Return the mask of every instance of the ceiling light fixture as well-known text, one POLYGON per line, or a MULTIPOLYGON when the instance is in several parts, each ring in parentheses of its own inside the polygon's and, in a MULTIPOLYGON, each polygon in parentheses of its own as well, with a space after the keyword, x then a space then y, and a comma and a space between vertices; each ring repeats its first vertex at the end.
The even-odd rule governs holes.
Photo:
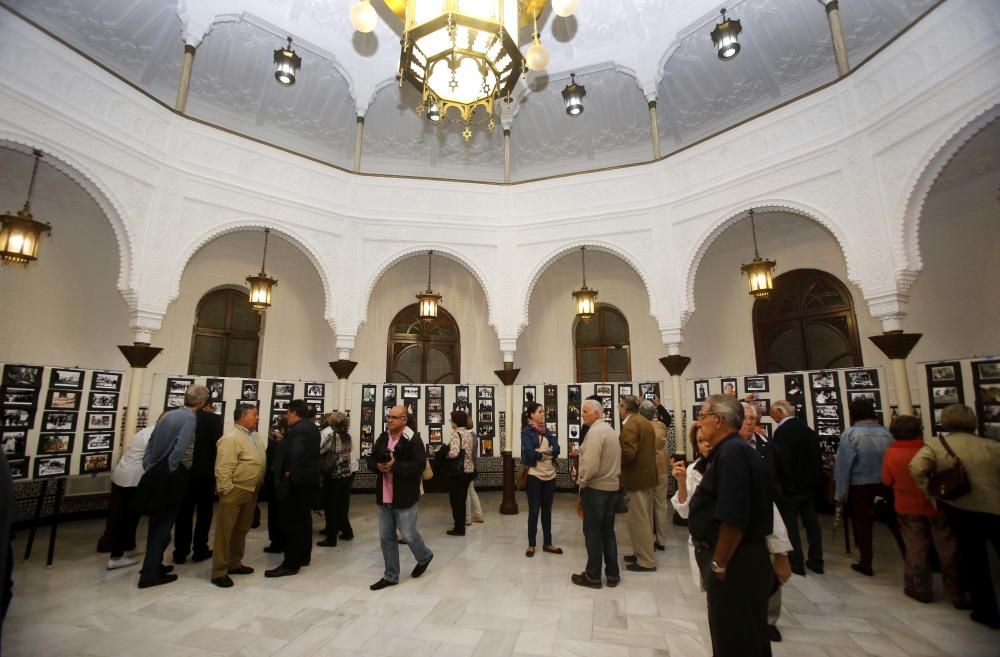
POLYGON ((773 278, 773 271, 776 265, 775 261, 762 259, 758 252, 754 219, 754 212, 751 208, 749 212, 754 246, 754 257, 751 263, 743 265, 740 269, 748 275, 749 294, 757 298, 766 299, 774 289, 773 278))
POLYGON ((41 156, 41 152, 37 149, 33 151, 34 161, 26 200, 21 210, 15 215, 8 214, 0 215, 0 261, 4 264, 26 264, 37 259, 39 243, 42 233, 51 234, 51 224, 35 221, 30 209, 31 199, 41 156))
POLYGON ((526 64, 529 70, 538 71, 545 69, 550 61, 550 54, 548 50, 540 41, 540 34, 537 27, 537 16, 532 17, 533 23, 532 44, 527 51, 526 56, 526 64))
POLYGON ((428 277, 427 288, 425 292, 416 294, 419 305, 419 310, 418 315, 420 319, 429 320, 437 318, 439 302, 442 300, 442 296, 433 292, 431 284, 431 269, 433 250, 428 251, 428 277))
POLYGON ((248 276, 245 281, 250 285, 249 302, 252 309, 257 312, 262 312, 270 308, 271 302, 272 288, 277 285, 277 280, 269 277, 266 273, 265 269, 268 241, 270 229, 265 227, 264 231, 265 235, 264 250, 261 271, 257 276, 248 276))
POLYGON ((588 288, 586 284, 585 246, 581 246, 582 272, 582 288, 571 293, 575 300, 577 309, 576 318, 583 320, 588 320, 592 318, 596 312, 596 307, 598 291, 588 288))
POLYGON ((726 11, 724 8, 720 10, 721 16, 721 20, 711 32, 711 38, 716 49, 720 59, 725 60, 734 58, 740 52, 740 44, 738 40, 742 30, 740 21, 737 19, 726 19, 726 11))
POLYGON ((571 16, 579 6, 580 0, 552 0, 553 11, 559 16, 565 18, 571 16))
POLYGON ((301 66, 301 59, 292 48, 292 38, 287 36, 287 47, 277 49, 274 51, 275 79, 283 85, 288 86, 294 85, 297 74, 301 66))
POLYGON ((562 96, 565 102, 565 108, 567 113, 571 116, 576 116, 583 113, 584 109, 583 99, 586 97, 586 90, 584 86, 575 84, 575 73, 571 73, 571 82, 562 91, 562 96))
POLYGON ((350 15, 350 19, 353 27, 357 30, 363 33, 368 33, 373 31, 377 23, 377 15, 375 10, 371 5, 369 0, 360 0, 351 6, 350 15))

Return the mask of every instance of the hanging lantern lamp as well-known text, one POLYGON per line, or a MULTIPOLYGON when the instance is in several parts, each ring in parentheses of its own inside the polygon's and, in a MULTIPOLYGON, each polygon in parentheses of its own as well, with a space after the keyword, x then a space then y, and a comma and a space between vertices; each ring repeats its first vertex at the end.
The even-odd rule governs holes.
POLYGON ((267 276, 265 269, 268 241, 270 230, 266 227, 264 231, 265 235, 264 250, 261 270, 259 274, 255 276, 248 276, 245 281, 250 285, 249 302, 252 309, 258 313, 267 310, 271 304, 272 288, 277 285, 277 280, 267 276))
POLYGON ((292 38, 287 36, 287 47, 276 49, 274 52, 275 78, 281 85, 290 86, 294 85, 297 74, 301 66, 301 59, 292 48, 292 38))
POLYGON ((576 318, 583 320, 589 320, 595 315, 597 302, 598 290, 587 288, 586 281, 585 247, 581 246, 582 272, 582 288, 571 293, 576 303, 576 318))
POLYGON ((37 149, 33 151, 34 161, 26 200, 21 210, 15 215, 8 214, 0 215, 0 262, 25 265, 37 259, 39 244, 42 233, 51 234, 51 226, 47 223, 35 221, 30 209, 31 200, 38 169, 41 152, 37 149))
POLYGON ((740 270, 748 274, 749 294, 757 298, 766 299, 774 289, 773 278, 773 271, 776 265, 776 261, 763 259, 759 256, 756 238, 754 218, 754 210, 749 210, 754 247, 754 258, 750 263, 742 266, 740 270))
POLYGON ((442 296, 433 292, 431 282, 431 269, 433 250, 428 251, 428 277, 427 288, 424 293, 419 293, 415 296, 418 300, 419 308, 418 315, 420 319, 429 320, 437 318, 439 304, 442 299, 442 296))
POLYGON ((733 58, 740 52, 740 44, 738 40, 742 30, 740 21, 737 19, 726 19, 726 11, 724 8, 720 10, 721 16, 721 20, 711 32, 711 38, 716 49, 719 58, 723 60, 728 60, 733 58))
POLYGON ((566 112, 571 116, 577 116, 583 113, 584 109, 583 99, 586 97, 586 90, 584 86, 575 84, 575 73, 571 73, 571 82, 562 90, 562 96, 564 99, 566 112))

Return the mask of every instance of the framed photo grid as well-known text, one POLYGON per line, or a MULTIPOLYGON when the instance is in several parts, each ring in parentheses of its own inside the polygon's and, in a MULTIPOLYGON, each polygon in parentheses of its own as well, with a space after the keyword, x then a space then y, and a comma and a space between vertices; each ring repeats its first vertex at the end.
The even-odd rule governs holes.
POLYGON ((944 362, 930 363, 925 366, 927 379, 928 396, 930 400, 932 431, 935 435, 944 431, 940 423, 941 411, 949 405, 964 403, 964 397, 961 361, 944 362))
POLYGON ((1000 441, 1000 359, 988 359, 971 362, 976 403, 976 413, 979 420, 979 430, 982 437, 1000 441))

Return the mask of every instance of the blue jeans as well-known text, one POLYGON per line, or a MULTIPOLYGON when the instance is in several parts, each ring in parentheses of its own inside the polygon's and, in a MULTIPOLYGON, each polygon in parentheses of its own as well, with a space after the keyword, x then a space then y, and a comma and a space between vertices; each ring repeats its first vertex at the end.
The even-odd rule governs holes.
POLYGON ((544 481, 530 474, 527 478, 526 491, 529 505, 528 524, 528 539, 529 547, 535 547, 539 512, 540 510, 543 536, 543 545, 553 545, 551 526, 551 513, 555 491, 555 479, 544 481))
POLYGON ((425 544, 416 526, 418 504, 414 503, 411 507, 403 509, 394 509, 388 505, 379 505, 379 537, 385 565, 383 579, 395 583, 399 580, 400 569, 399 546, 397 536, 397 529, 408 545, 411 552, 418 563, 424 563, 434 555, 425 544))
POLYGON ((580 492, 583 508, 583 531, 587 553, 586 575, 590 580, 600 582, 602 559, 607 577, 613 579, 620 577, 620 571, 618 562, 615 529, 615 506, 620 491, 605 491, 584 487, 580 492))

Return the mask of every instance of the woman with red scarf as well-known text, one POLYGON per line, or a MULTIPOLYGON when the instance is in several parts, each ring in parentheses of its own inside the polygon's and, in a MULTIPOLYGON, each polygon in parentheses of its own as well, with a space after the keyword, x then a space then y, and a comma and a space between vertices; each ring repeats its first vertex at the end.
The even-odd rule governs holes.
POLYGON ((529 468, 526 489, 529 507, 528 522, 528 532, 529 546, 525 553, 525 557, 533 557, 535 553, 538 517, 541 510, 543 538, 543 551, 555 554, 563 554, 562 549, 555 546, 552 541, 551 526, 551 513, 555 490, 556 469, 555 462, 561 451, 555 434, 547 429, 544 422, 544 409, 542 405, 533 401, 526 404, 522 416, 521 445, 522 449, 521 464, 529 468))

